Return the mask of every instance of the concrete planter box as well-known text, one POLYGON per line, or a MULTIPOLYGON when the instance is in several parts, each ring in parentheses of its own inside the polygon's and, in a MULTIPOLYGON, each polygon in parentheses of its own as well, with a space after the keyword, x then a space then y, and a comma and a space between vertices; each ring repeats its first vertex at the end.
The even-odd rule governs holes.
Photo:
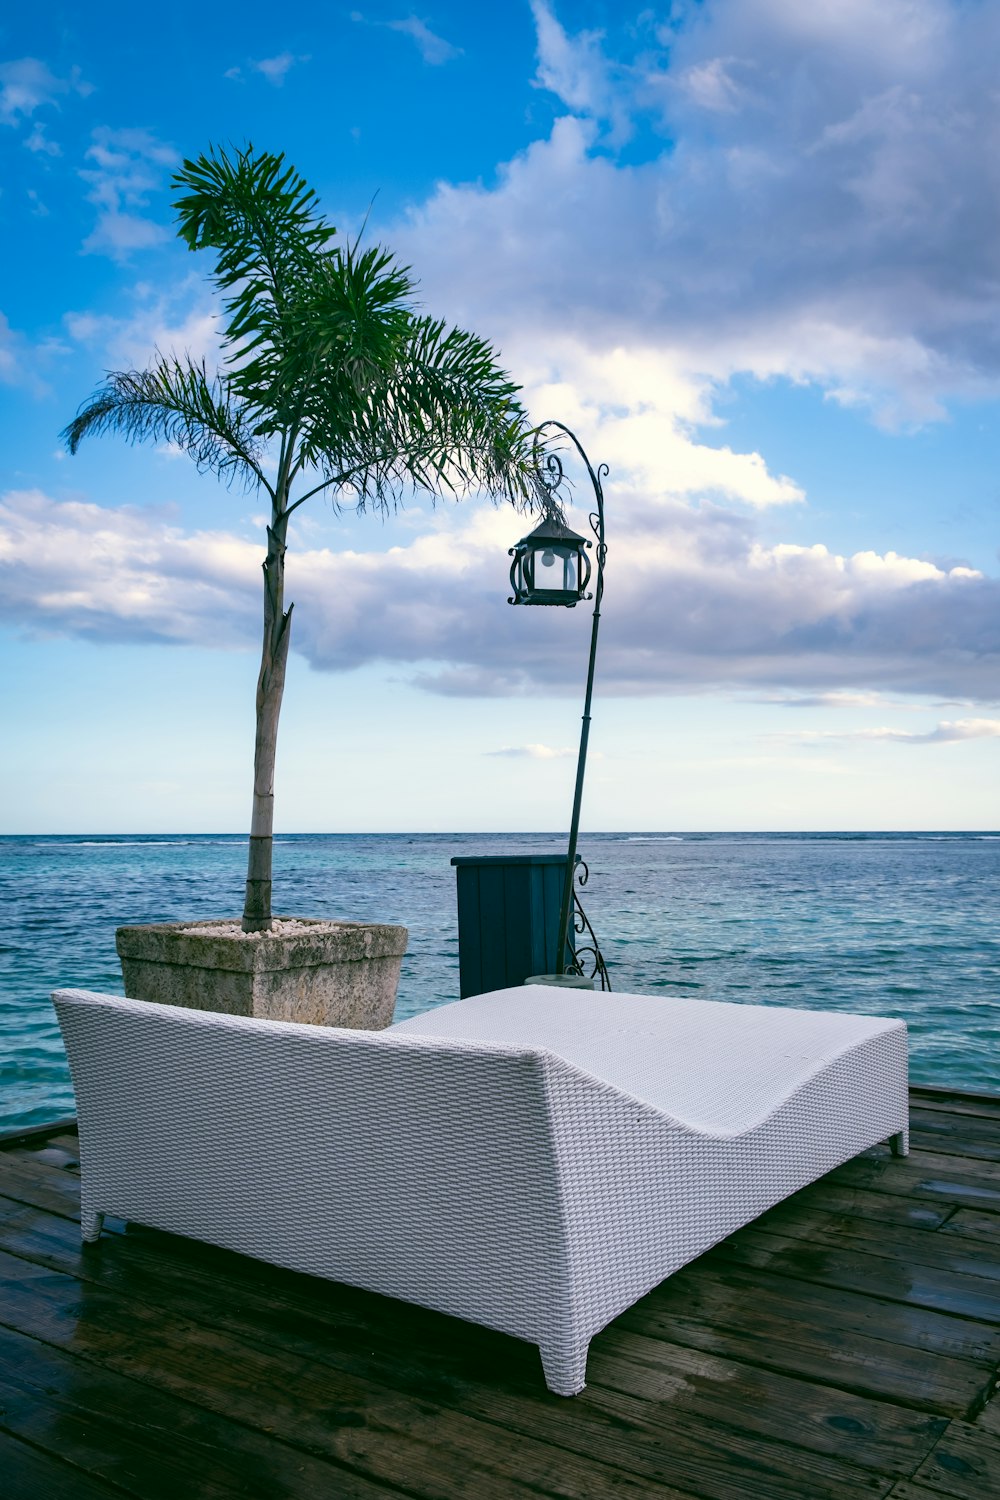
POLYGON ((392 1021, 402 957, 406 951, 408 932, 404 926, 280 918, 277 922, 294 922, 294 930, 255 935, 233 935, 233 920, 124 926, 115 933, 127 997, 233 1014, 365 1029, 383 1029, 392 1021))

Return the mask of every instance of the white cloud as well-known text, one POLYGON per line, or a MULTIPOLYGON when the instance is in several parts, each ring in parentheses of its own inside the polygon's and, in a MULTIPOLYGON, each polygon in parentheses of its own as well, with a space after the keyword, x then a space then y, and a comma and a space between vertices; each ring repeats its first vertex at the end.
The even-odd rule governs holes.
POLYGON ((181 282, 164 288, 141 283, 132 289, 132 311, 123 318, 87 312, 70 312, 64 316, 66 331, 73 340, 99 350, 103 366, 117 368, 146 368, 156 350, 167 355, 189 353, 196 360, 205 359, 211 366, 219 361, 221 338, 218 312, 207 299, 203 281, 195 275, 181 282))
POLYGON ((108 509, 82 502, 55 502, 36 490, 9 493, 0 503, 0 565, 6 577, 6 601, 0 608, 8 622, 30 633, 70 635, 102 641, 125 640, 241 646, 249 640, 255 615, 255 574, 259 571, 260 547, 217 531, 186 535, 159 512, 137 508, 108 509), (29 554, 34 559, 27 574, 21 574, 21 565, 29 554))
POLYGON ((903 735, 912 742, 927 743, 952 743, 965 741, 971 739, 1000 737, 1000 720, 979 718, 940 723, 935 729, 922 735, 903 735))
POLYGON ((82 252, 104 254, 117 261, 127 260, 134 251, 149 249, 163 242, 169 235, 165 227, 139 215, 112 210, 107 210, 100 213, 96 227, 83 242, 82 252))
POLYGON ((432 31, 424 20, 412 14, 407 17, 388 21, 372 20, 357 9, 350 13, 350 19, 357 24, 393 31, 407 37, 415 43, 424 62, 432 66, 440 66, 463 55, 463 50, 432 31))
MULTIPOLYGON (((823 546, 764 545, 755 534, 753 520, 708 505, 697 512, 677 501, 643 498, 616 494, 616 529, 609 555, 599 667, 601 693, 634 695, 752 688, 807 693, 839 691, 958 695, 971 702, 996 702, 1000 649, 1000 582, 961 569, 945 570, 913 558, 836 555, 823 546)), ((590 628, 587 611, 509 609, 506 552, 525 525, 514 513, 468 502, 460 511, 442 511, 417 535, 384 551, 333 551, 292 538, 288 562, 288 597, 297 601, 293 645, 317 669, 340 671, 381 660, 409 666, 426 689, 452 695, 578 691, 590 628)), ((220 531, 187 534, 160 513, 58 502, 33 492, 8 495, 0 509, 0 562, 8 564, 0 611, 20 628, 108 639, 160 639, 255 645, 262 544, 220 531)))
POLYGON ((262 74, 272 86, 279 87, 283 85, 286 74, 296 62, 305 61, 305 58, 296 58, 292 53, 284 52, 274 57, 258 60, 251 63, 254 70, 262 74))
POLYGON ((85 157, 95 165, 80 171, 80 176, 89 186, 87 197, 99 210, 95 228, 83 243, 83 252, 105 254, 118 261, 127 260, 133 251, 149 248, 169 237, 167 226, 134 211, 148 206, 150 194, 161 188, 164 169, 177 165, 179 159, 173 147, 158 140, 151 132, 141 129, 113 130, 107 127, 97 127, 85 157))
POLYGON ((423 60, 431 66, 440 66, 462 55, 462 49, 431 31, 425 22, 413 15, 406 18, 384 23, 387 28, 407 36, 416 44, 423 60))
POLYGON ((93 87, 84 81, 78 68, 73 68, 68 77, 61 78, 53 74, 46 63, 36 58, 27 57, 0 63, 0 122, 15 126, 29 118, 42 106, 58 107, 59 100, 72 92, 85 97, 93 87))
POLYGON ((527 403, 538 419, 554 412, 579 435, 586 448, 610 466, 614 480, 673 495, 697 495, 737 501, 760 509, 804 500, 804 492, 790 477, 771 475, 760 453, 737 453, 725 444, 714 446, 694 440, 693 429, 714 424, 707 384, 689 375, 670 352, 641 343, 598 350, 575 338, 555 336, 537 344, 521 335, 505 351, 524 383, 527 403))
POLYGON ((67 352, 66 346, 57 339, 45 338, 33 343, 19 330, 12 328, 4 313, 0 313, 0 383, 25 389, 35 396, 45 396, 51 392, 44 375, 51 361, 67 352))
MULTIPOLYGON (((274 87, 283 87, 286 75, 294 65, 310 61, 309 55, 296 55, 286 51, 272 57, 249 61, 246 65, 250 70, 261 75, 274 87)), ((225 71, 224 77, 234 81, 243 81, 243 69, 239 66, 234 66, 225 71)))
POLYGON ((614 35, 635 37, 629 53, 593 31, 574 36, 560 25, 551 6, 535 0, 540 83, 564 106, 550 133, 501 168, 496 187, 444 185, 391 236, 422 274, 426 299, 510 345, 529 328, 537 345, 566 334, 601 353, 638 344, 670 351, 679 368, 705 380, 726 382, 735 372, 818 382, 837 400, 866 407, 887 428, 939 420, 955 395, 992 395, 1000 389, 1000 201, 986 190, 1000 149, 1000 99, 991 62, 1000 47, 1000 9, 934 0, 848 0, 837 6, 803 6, 788 0, 725 0, 687 11, 656 43, 643 16, 614 35), (615 119, 618 138, 642 123, 642 146, 625 162, 615 157, 601 129, 615 119))
POLYGON ((601 31, 582 31, 571 37, 558 21, 552 7, 544 0, 530 0, 536 28, 538 67, 535 85, 552 93, 575 114, 598 120, 611 120, 616 134, 627 134, 627 114, 613 78, 613 65, 602 46, 606 35, 601 31))
POLYGON ((56 157, 62 155, 61 147, 56 142, 49 139, 46 134, 46 128, 43 122, 37 122, 34 126, 30 135, 26 137, 23 143, 25 147, 34 153, 56 157))
POLYGON ((804 743, 815 743, 833 740, 871 742, 879 741, 915 745, 958 743, 974 739, 1000 738, 1000 719, 974 718, 970 719, 940 722, 933 730, 919 732, 889 727, 875 727, 844 731, 803 731, 796 737, 804 743))
POLYGON ((700 108, 717 112, 734 112, 746 99, 746 93, 730 75, 729 70, 735 59, 714 57, 705 62, 693 65, 683 72, 680 78, 680 86, 700 108))
POLYGON ((509 746, 486 752, 489 756, 508 758, 543 760, 562 759, 573 756, 576 752, 571 748, 554 748, 538 743, 531 743, 519 746, 509 746))
POLYGON ((782 707, 798 709, 819 707, 832 709, 855 708, 873 708, 890 706, 895 710, 912 710, 914 705, 891 700, 884 694, 872 691, 864 692, 855 692, 844 690, 831 691, 811 694, 806 693, 761 695, 756 701, 782 707))
POLYGON ((25 374, 25 361, 26 342, 21 334, 12 329, 6 316, 0 313, 0 381, 9 385, 21 384, 25 374))

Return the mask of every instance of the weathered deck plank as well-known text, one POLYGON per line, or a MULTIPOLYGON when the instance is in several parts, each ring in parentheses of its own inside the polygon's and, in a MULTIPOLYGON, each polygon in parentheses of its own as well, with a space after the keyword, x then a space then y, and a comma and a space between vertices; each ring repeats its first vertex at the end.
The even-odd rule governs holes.
POLYGON ((5 1431, 0 1430, 0 1475, 2 1479, 4 1500, 55 1500, 112 1500, 119 1492, 47 1451, 22 1442, 5 1431))
POLYGON ((984 1213, 962 1208, 955 1211, 941 1227, 945 1234, 984 1242, 988 1246, 992 1246, 995 1252, 1000 1220, 996 1214, 984 1213))
POLYGON ((936 1088, 913 1086, 910 1091, 911 1101, 915 1107, 933 1109, 943 1112, 1000 1120, 1000 1096, 989 1094, 978 1094, 962 1093, 936 1088))
MULTIPOLYGON (((232 1495, 267 1500, 290 1492, 289 1469, 295 1475, 294 1486, 301 1494, 320 1494, 336 1480, 345 1500, 384 1500, 386 1491, 301 1452, 278 1447, 271 1439, 239 1424, 221 1419, 202 1407, 161 1395, 146 1384, 105 1371, 36 1339, 0 1329, 0 1403, 7 1432, 42 1449, 57 1443, 60 1455, 77 1470, 128 1490, 138 1482, 144 1495, 160 1500, 196 1495, 206 1500, 229 1500, 232 1495)), ((32 1500, 44 1500, 46 1490, 37 1489, 32 1500)))
POLYGON ((891 1236, 887 1236, 884 1223, 848 1214, 828 1212, 795 1206, 762 1217, 753 1229, 744 1231, 739 1242, 760 1244, 797 1240, 809 1245, 835 1245, 841 1251, 849 1249, 898 1261, 901 1254, 909 1265, 919 1265, 997 1281, 1000 1277, 1000 1266, 995 1247, 983 1236, 929 1233, 923 1228, 913 1229, 901 1224, 894 1226, 891 1236))
POLYGON ((536 1352, 514 1340, 428 1312, 172 1237, 112 1223, 98 1247, 80 1247, 76 1139, 68 1126, 0 1143, 0 1456, 5 1500, 206 1497, 468 1500, 547 1495, 569 1500, 858 1500, 926 1500, 1000 1493, 1000 1401, 993 1400, 1000 1371, 1000 1101, 920 1090, 913 1093, 914 1154, 903 1162, 870 1152, 774 1210, 662 1285, 593 1341, 586 1393, 567 1402, 545 1392, 536 1352))
POLYGON ((984 1500, 988 1497, 1000 1495, 1000 1439, 973 1426, 953 1421, 942 1439, 915 1475, 915 1480, 936 1493, 960 1497, 964 1500, 984 1500))
POLYGON ((1000 1379, 995 1384, 992 1398, 989 1402, 980 1412, 976 1419, 976 1425, 979 1430, 991 1433, 1000 1440, 1000 1379))
MULTIPOLYGON (((610 1329, 595 1340, 588 1368, 588 1383, 606 1390, 668 1406, 672 1412, 693 1412, 720 1426, 741 1428, 767 1438, 787 1439, 790 1423, 811 1451, 843 1457, 845 1433, 852 1433, 851 1462, 879 1473, 909 1475, 917 1454, 928 1454, 947 1428, 947 1418, 851 1394, 840 1389, 692 1350, 627 1330, 610 1329)), ((605 1410, 614 1409, 614 1398, 602 1393, 597 1398, 605 1410)))

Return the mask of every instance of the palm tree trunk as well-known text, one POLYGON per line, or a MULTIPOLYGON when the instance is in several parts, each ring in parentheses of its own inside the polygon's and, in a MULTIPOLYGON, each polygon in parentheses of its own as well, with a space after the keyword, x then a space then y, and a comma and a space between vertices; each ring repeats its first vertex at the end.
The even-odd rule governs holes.
POLYGON ((273 830, 273 791, 278 723, 283 694, 290 635, 291 606, 285 612, 283 605, 287 518, 281 514, 268 529, 268 550, 264 566, 264 626, 261 663, 256 696, 256 726, 253 800, 245 900, 242 928, 245 932, 266 931, 271 927, 271 889, 273 830))

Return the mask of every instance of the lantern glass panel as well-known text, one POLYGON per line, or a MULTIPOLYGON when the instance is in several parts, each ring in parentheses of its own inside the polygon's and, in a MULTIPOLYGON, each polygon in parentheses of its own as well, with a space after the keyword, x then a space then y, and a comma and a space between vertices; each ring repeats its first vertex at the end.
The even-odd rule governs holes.
POLYGON ((576 591, 578 587, 577 556, 574 549, 551 545, 533 553, 534 571, 533 585, 536 591, 576 591))

